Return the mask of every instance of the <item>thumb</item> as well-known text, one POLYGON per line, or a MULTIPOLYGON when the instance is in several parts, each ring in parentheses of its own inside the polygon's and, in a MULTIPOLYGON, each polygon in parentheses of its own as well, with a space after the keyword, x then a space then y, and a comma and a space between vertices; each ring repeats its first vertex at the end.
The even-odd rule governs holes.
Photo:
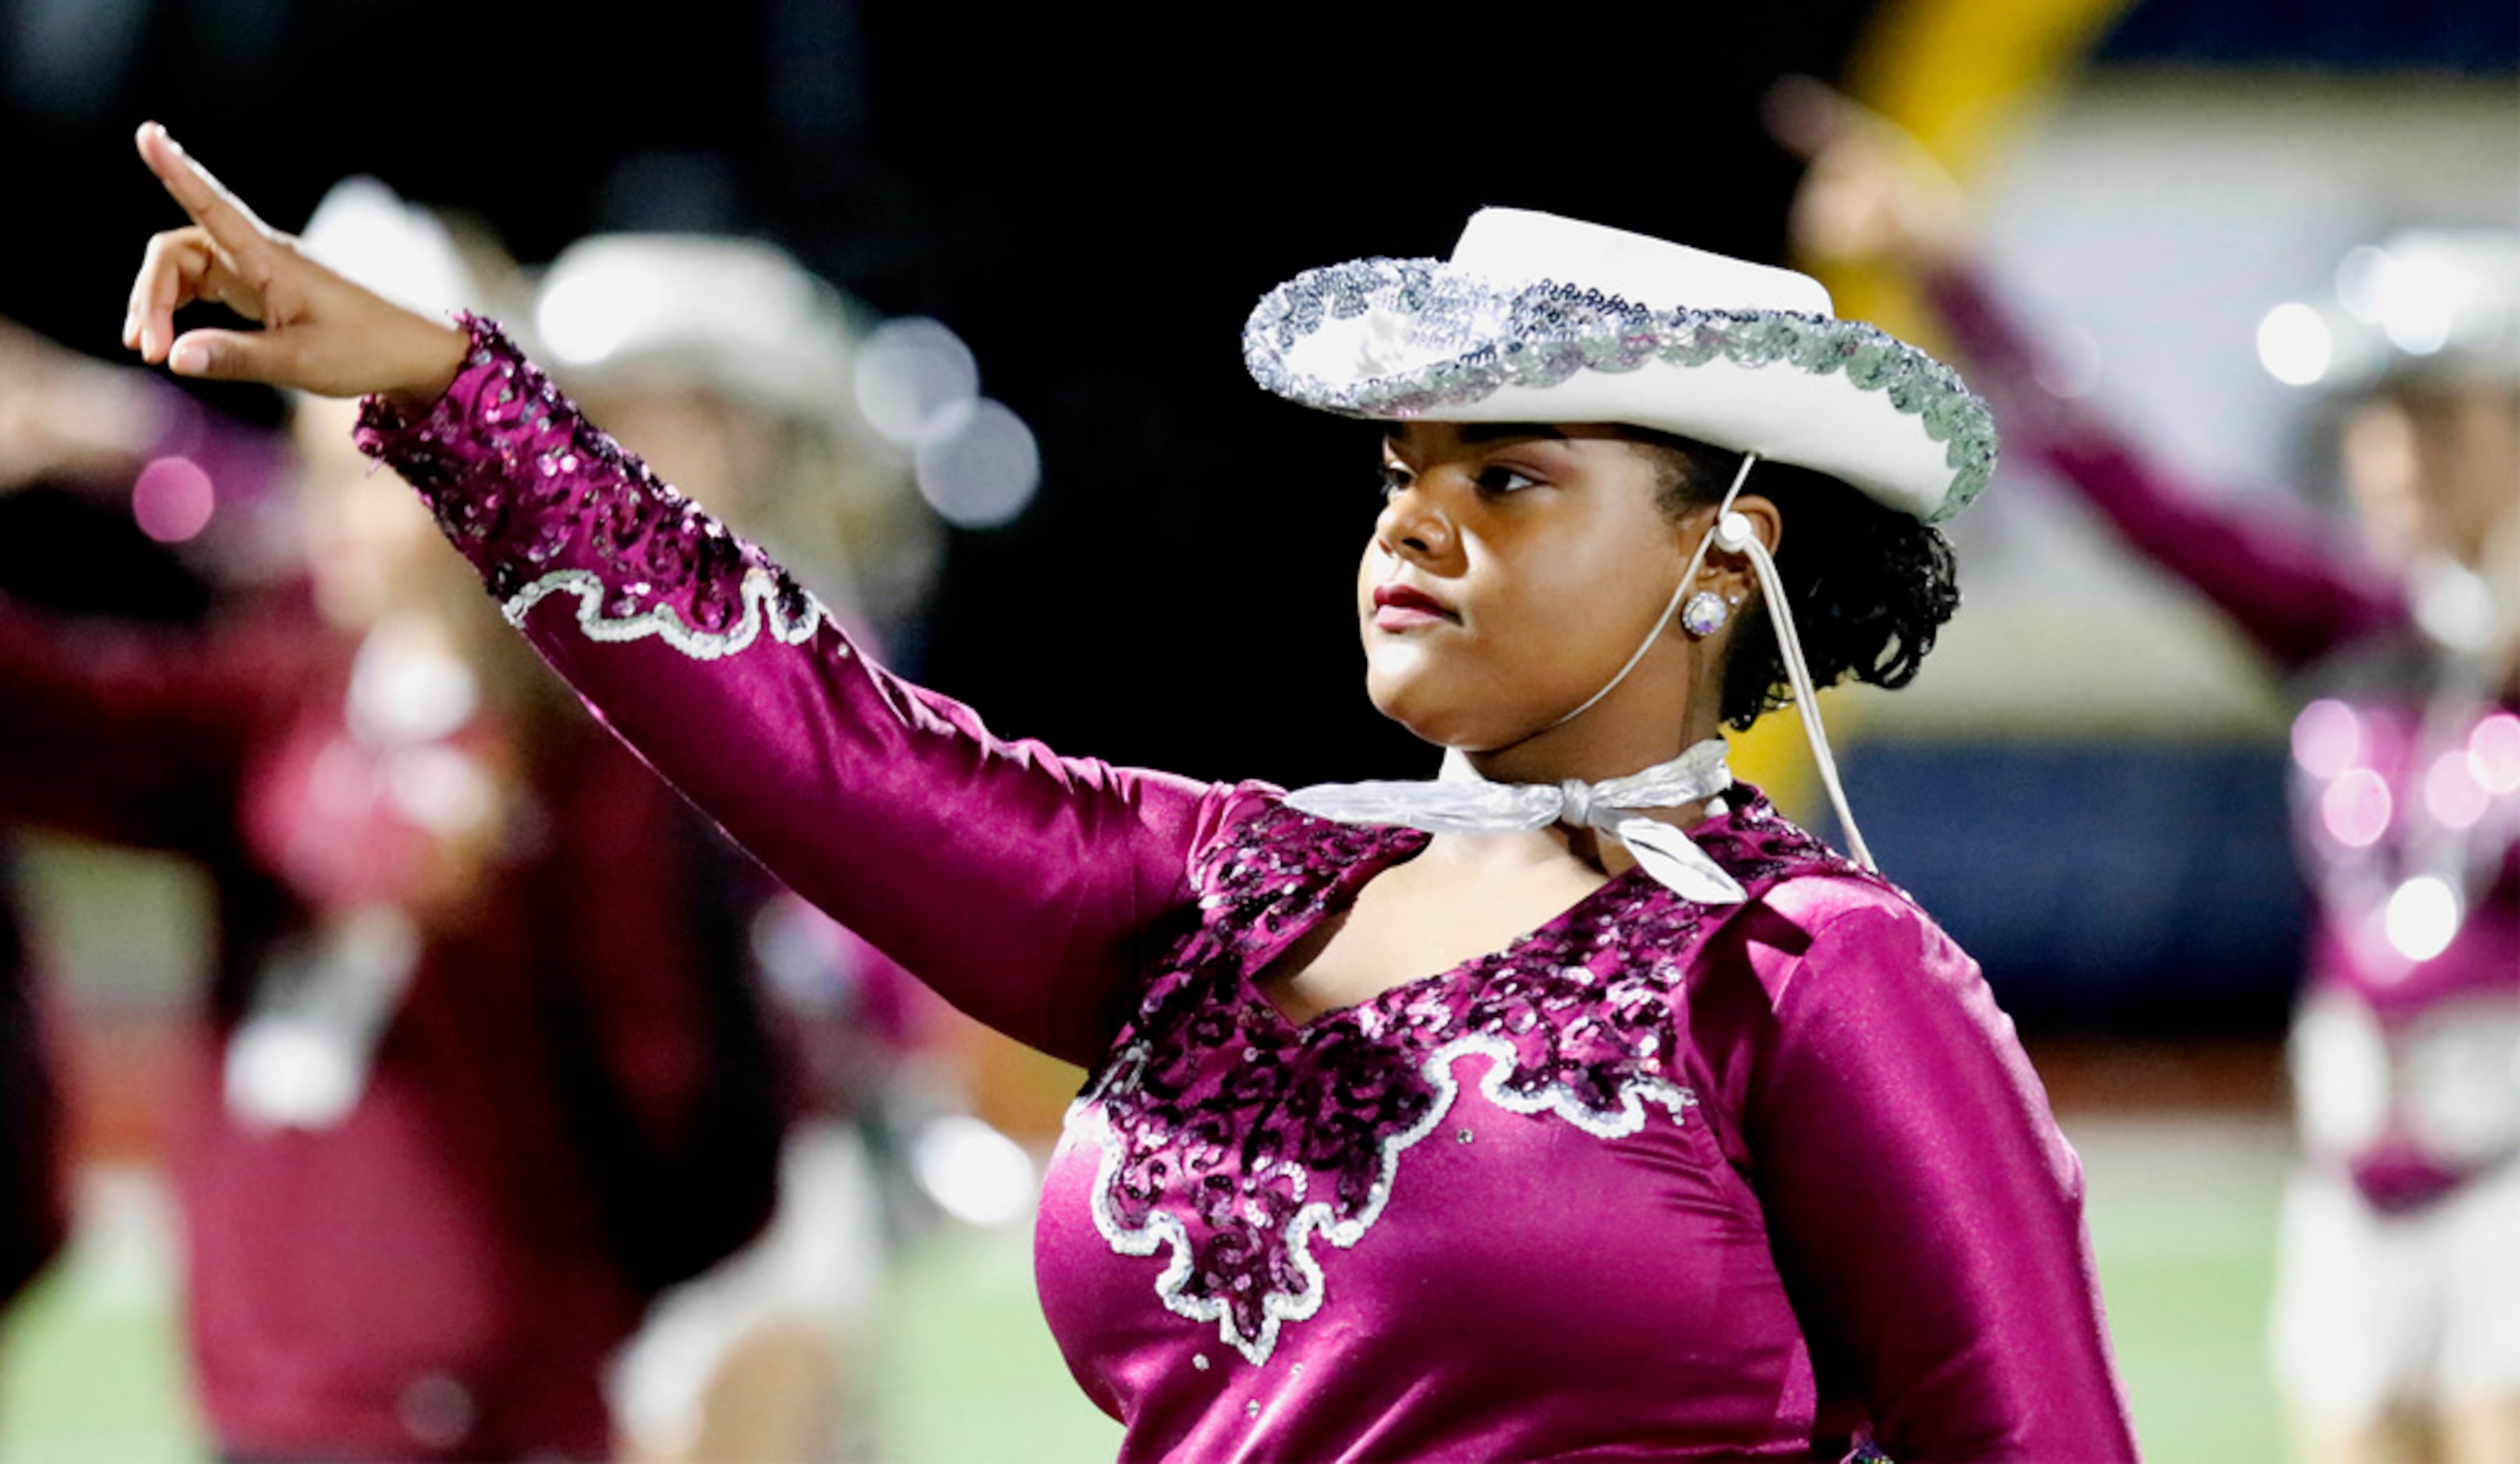
POLYGON ((178 376, 219 380, 245 380, 284 386, 295 384, 288 373, 295 355, 292 346, 270 332, 203 329, 186 332, 175 340, 167 358, 169 369, 178 376))

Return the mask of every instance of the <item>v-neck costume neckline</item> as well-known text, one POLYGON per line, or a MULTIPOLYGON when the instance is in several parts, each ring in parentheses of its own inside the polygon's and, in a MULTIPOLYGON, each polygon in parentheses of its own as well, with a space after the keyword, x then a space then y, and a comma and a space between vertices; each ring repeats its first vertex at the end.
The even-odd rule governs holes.
MULTIPOLYGON (((1592 1139, 1682 1133, 1698 1146, 1686 992, 1711 939, 1746 905, 1692 902, 1639 867, 1622 871, 1502 947, 1296 1023, 1259 993, 1254 977, 1395 862, 1422 851, 1431 834, 1393 825, 1338 822, 1266 800, 1212 846, 1192 871, 1200 917, 1163 958, 1071 1111, 1071 1159, 1091 1155, 1091 1175, 1076 1176, 1098 1234, 1118 1257, 1168 1256, 1152 1286, 1165 1310, 1196 1322, 1255 1368, 1276 1355, 1282 1330, 1313 1316, 1327 1298, 1326 1256, 1357 1247, 1397 1193, 1402 1161, 1443 1127, 1445 1155, 1482 1138, 1556 1144, 1565 1134, 1555 1124, 1496 1129, 1478 1115, 1552 1118, 1592 1139)), ((1690 829, 1756 899, 1780 878, 1856 871, 1745 790, 1743 802, 1690 829)))
MULTIPOLYGON (((1467 980, 1483 968, 1505 967, 1526 950, 1584 918, 1595 906, 1612 898, 1637 877, 1654 883, 1639 865, 1613 874, 1552 915, 1495 948, 1435 971, 1412 978, 1299 1021, 1289 1015, 1259 987, 1259 976, 1324 923, 1350 910, 1366 886, 1379 875, 1422 854, 1433 836, 1421 830, 1394 825, 1382 831, 1387 837, 1372 857, 1356 861, 1335 879, 1318 913, 1245 953, 1236 971, 1241 999, 1259 1008, 1264 1020, 1308 1043, 1325 1031, 1353 1027, 1364 1014, 1459 978, 1467 980)), ((1701 819, 1692 828, 1705 826, 1715 819, 1701 819)))

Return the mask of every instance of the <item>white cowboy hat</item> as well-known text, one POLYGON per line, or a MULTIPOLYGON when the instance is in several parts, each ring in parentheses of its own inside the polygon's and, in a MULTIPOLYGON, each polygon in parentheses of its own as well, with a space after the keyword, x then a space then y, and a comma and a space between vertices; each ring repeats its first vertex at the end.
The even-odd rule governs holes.
POLYGON ((1307 406, 1363 418, 1469 421, 1616 422, 1656 429, 1824 472, 1930 524, 1951 517, 1987 484, 1998 444, 1989 411, 1951 369, 1868 324, 1835 318, 1827 291, 1811 278, 1581 221, 1526 210, 1488 207, 1471 217, 1448 261, 1372 258, 1306 272, 1265 295, 1244 327, 1244 361, 1263 388, 1307 406))

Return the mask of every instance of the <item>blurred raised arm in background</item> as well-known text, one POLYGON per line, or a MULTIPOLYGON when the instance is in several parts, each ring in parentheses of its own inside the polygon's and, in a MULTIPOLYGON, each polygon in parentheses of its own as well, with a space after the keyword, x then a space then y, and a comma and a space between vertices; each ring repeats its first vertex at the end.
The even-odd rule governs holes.
POLYGON ((2052 391, 2037 332, 1992 283, 1974 245, 1969 201, 1913 138, 1816 83, 1788 83, 1771 101, 1777 134, 1812 161, 1793 214, 1798 246, 1814 259, 1888 263, 1913 272, 1995 405, 2011 455, 2039 463, 2146 556, 2214 603, 2290 678, 2305 703, 2293 730, 2297 844, 2318 913, 2290 1047, 2304 1160, 2287 1199, 2273 1324, 2275 1364, 2305 1458, 2338 1460, 2520 1456, 2520 236, 2487 230, 2412 230, 2356 250, 2340 264, 2336 299, 2281 306, 2259 334, 2269 369, 2334 394, 2353 519, 2340 525, 2298 504, 2233 501, 2199 488, 2092 403, 2052 391))

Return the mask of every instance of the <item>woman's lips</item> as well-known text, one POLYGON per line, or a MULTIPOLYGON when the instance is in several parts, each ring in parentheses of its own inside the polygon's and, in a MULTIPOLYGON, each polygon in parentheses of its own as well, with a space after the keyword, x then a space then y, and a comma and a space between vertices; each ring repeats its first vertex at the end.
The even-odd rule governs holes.
POLYGON ((1459 615, 1431 595, 1405 585, 1387 584, 1375 588, 1372 594, 1374 608, 1372 623, 1379 630, 1397 631, 1436 624, 1459 623, 1459 615))

